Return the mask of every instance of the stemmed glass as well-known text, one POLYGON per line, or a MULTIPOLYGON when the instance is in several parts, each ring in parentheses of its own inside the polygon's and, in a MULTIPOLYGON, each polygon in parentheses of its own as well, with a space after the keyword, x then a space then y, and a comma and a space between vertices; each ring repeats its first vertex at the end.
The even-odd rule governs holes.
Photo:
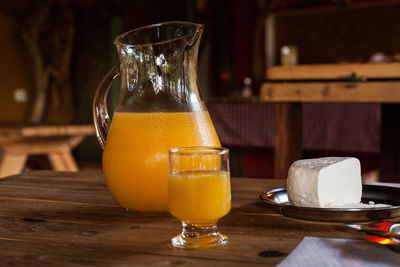
POLYGON ((174 148, 169 151, 169 180, 168 184, 169 206, 169 211, 173 216, 182 221, 183 228, 182 233, 172 239, 171 242, 174 247, 185 248, 207 248, 219 245, 225 245, 228 241, 227 237, 219 233, 217 227, 217 221, 224 216, 230 211, 231 205, 230 175, 229 170, 229 150, 225 148, 207 147, 187 147, 185 148, 174 148))

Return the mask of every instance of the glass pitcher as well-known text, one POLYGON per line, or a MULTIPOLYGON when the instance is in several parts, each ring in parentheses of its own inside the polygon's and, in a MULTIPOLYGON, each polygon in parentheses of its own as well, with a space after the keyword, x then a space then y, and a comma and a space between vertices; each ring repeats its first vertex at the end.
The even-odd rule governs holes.
POLYGON ((168 211, 168 150, 174 147, 201 146, 220 146, 219 140, 205 105, 200 95, 197 74, 197 59, 198 49, 203 29, 203 25, 186 22, 165 22, 136 29, 118 36, 114 41, 119 54, 120 66, 112 68, 100 84, 95 94, 93 107, 94 121, 99 142, 103 149, 102 166, 107 185, 115 199, 127 210, 158 212, 168 211), (107 96, 111 83, 120 74, 121 85, 119 97, 112 121, 108 115, 107 96))

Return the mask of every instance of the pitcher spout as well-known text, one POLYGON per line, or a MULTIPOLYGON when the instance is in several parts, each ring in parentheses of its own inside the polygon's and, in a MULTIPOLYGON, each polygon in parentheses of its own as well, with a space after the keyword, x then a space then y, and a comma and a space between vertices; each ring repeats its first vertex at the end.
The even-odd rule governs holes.
POLYGON ((198 40, 200 40, 204 27, 204 25, 190 22, 173 21, 167 22, 150 25, 129 31, 119 36, 115 39, 114 44, 118 47, 123 45, 132 47, 143 46, 150 46, 161 45, 176 41, 183 40, 190 46, 195 45, 198 40))

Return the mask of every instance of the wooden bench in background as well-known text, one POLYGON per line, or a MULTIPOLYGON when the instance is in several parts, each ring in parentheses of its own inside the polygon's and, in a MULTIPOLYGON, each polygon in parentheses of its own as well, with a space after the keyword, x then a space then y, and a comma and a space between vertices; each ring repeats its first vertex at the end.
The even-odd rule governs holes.
POLYGON ((290 164, 301 157, 301 125, 302 113, 301 102, 308 102, 384 103, 382 107, 381 144, 381 167, 380 171, 381 181, 400 182, 400 176, 400 105, 394 103, 400 103, 400 63, 385 63, 375 64, 370 63, 366 64, 337 64, 315 65, 283 66, 269 67, 266 74, 267 81, 262 84, 260 92, 261 101, 276 103, 275 108, 274 160, 274 178, 285 178, 290 164))
POLYGON ((79 171, 78 166, 72 154, 72 149, 76 147, 83 140, 86 135, 95 135, 95 130, 93 125, 58 125, 56 126, 0 126, 0 147, 1 151, 0 162, 0 178, 21 173, 25 166, 27 160, 30 155, 47 155, 53 169, 59 171, 79 171))

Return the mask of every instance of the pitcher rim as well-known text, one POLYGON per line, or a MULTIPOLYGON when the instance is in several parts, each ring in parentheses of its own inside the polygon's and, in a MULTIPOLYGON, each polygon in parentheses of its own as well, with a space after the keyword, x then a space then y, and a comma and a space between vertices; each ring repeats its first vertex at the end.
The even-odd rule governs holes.
POLYGON ((126 44, 128 43, 122 41, 123 38, 134 32, 142 30, 161 26, 165 25, 178 24, 183 24, 192 25, 198 27, 196 34, 203 31, 205 25, 201 24, 187 21, 166 21, 168 22, 164 22, 152 24, 133 29, 124 33, 121 34, 115 38, 114 43, 116 45, 121 44, 128 47, 136 47, 147 46, 158 45, 172 42, 178 40, 186 38, 190 36, 193 36, 193 34, 188 34, 174 38, 158 42, 153 43, 133 44, 126 44))
POLYGON ((200 156, 219 155, 225 155, 229 153, 229 149, 224 147, 206 146, 189 146, 187 147, 178 147, 172 148, 168 150, 169 155, 191 156, 195 156, 202 155, 200 156))

